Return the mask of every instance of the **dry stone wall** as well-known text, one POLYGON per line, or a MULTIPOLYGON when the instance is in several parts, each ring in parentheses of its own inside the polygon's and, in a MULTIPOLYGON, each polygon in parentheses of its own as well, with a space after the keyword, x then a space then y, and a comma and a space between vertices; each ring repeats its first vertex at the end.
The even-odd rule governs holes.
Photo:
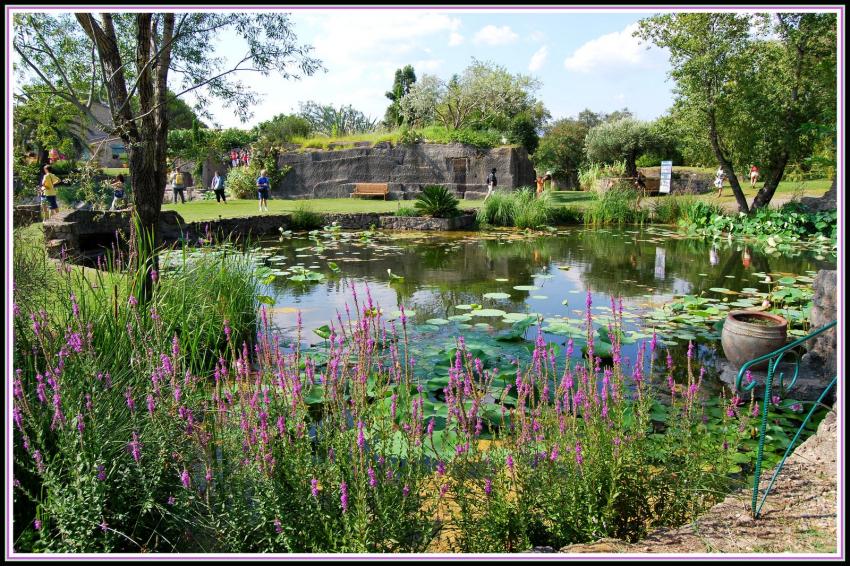
POLYGON ((499 187, 512 188, 534 184, 534 170, 526 151, 520 147, 505 147, 482 149, 462 144, 438 144, 422 143, 394 146, 386 142, 374 146, 340 150, 324 150, 283 153, 279 159, 279 166, 287 165, 293 168, 271 192, 275 198, 346 198, 353 192, 355 183, 388 183, 390 200, 414 200, 425 185, 442 184, 461 198, 479 198, 486 194, 486 179, 490 171, 495 167, 499 187))

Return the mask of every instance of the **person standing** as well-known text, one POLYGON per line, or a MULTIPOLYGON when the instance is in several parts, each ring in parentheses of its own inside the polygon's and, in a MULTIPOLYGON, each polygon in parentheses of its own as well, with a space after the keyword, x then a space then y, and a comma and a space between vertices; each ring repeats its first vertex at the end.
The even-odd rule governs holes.
POLYGON ((260 177, 257 178, 258 195, 259 203, 259 210, 268 212, 267 202, 270 188, 270 181, 267 176, 267 172, 264 168, 260 173, 260 177))
POLYGON ((221 202, 223 201, 226 205, 226 200, 224 184, 224 178, 220 176, 219 172, 216 171, 211 183, 211 188, 215 193, 217 202, 221 202))
POLYGON ((759 177, 759 171, 758 167, 754 164, 752 164, 750 170, 750 176, 751 188, 754 190, 759 177))
POLYGON ((232 149, 230 153, 231 163, 231 167, 234 168, 238 166, 238 154, 236 150, 232 149))
POLYGON ((113 189, 113 199, 111 204, 110 211, 116 210, 116 206, 120 201, 122 205, 124 198, 125 183, 123 174, 118 174, 115 180, 110 184, 113 189))
POLYGON ((536 195, 539 199, 542 195, 544 190, 544 186, 545 180, 543 176, 538 176, 536 179, 536 195))
POLYGON ((175 168, 170 179, 173 192, 173 201, 176 205, 178 196, 180 197, 181 203, 185 204, 185 195, 184 197, 185 182, 183 173, 179 169, 175 168))
POLYGON ((56 184, 61 183, 61 179, 52 172, 50 165, 44 165, 44 174, 42 181, 40 191, 42 199, 42 213, 45 218, 50 218, 58 209, 56 184))
POLYGON ((488 190, 484 200, 486 201, 491 195, 495 189, 497 185, 496 170, 494 167, 491 172, 488 176, 486 180, 487 186, 488 186, 488 190))
POLYGON ((718 169, 716 175, 714 182, 714 186, 718 191, 716 196, 718 197, 722 196, 722 191, 723 183, 726 177, 726 175, 721 165, 718 169))

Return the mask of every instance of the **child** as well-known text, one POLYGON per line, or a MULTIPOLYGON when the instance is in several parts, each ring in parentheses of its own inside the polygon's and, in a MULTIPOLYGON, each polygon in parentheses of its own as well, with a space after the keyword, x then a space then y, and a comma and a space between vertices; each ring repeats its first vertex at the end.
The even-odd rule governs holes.
POLYGON ((40 191, 42 198, 42 210, 45 217, 50 218, 58 209, 56 184, 61 183, 61 179, 52 172, 50 165, 45 165, 43 169, 45 174, 43 178, 40 191))
POLYGON ((123 174, 119 174, 116 178, 111 184, 112 189, 113 187, 114 194, 111 206, 110 211, 116 210, 116 204, 120 202, 123 204, 124 196, 124 178, 123 174))
POLYGON ((270 188, 270 181, 267 176, 267 172, 264 168, 260 173, 260 176, 257 181, 259 204, 259 212, 265 211, 268 212, 267 202, 270 188))

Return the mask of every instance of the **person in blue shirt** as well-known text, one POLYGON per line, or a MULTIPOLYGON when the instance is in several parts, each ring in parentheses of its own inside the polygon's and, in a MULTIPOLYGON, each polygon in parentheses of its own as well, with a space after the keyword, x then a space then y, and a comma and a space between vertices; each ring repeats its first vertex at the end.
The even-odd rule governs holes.
POLYGON ((260 177, 257 178, 258 195, 260 212, 264 211, 268 212, 267 202, 270 188, 270 182, 267 176, 267 172, 264 168, 260 173, 260 177))

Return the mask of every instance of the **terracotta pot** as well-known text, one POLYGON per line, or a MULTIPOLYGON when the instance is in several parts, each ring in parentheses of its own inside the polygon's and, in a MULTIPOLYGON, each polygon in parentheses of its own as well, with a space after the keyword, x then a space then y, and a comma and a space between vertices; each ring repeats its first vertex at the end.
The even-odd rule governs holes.
MULTIPOLYGON (((721 337, 722 348, 727 359, 737 367, 741 367, 744 363, 769 353, 780 348, 786 344, 788 323, 783 317, 765 312, 740 310, 729 312, 723 326, 721 337)), ((763 362, 752 368, 759 369, 766 368, 768 362, 763 362)))

